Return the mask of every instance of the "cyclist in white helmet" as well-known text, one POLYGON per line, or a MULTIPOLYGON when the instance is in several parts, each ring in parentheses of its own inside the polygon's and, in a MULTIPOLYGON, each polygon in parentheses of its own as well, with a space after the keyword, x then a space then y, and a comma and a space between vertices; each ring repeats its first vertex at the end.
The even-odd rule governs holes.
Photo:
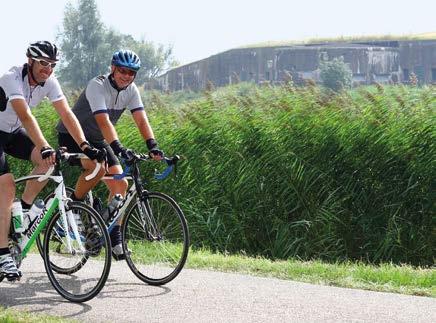
MULTIPOLYGON (((108 170, 109 174, 122 174, 122 168, 117 156, 128 159, 131 151, 122 145, 114 126, 126 109, 130 111, 151 155, 155 160, 160 160, 164 153, 159 149, 144 109, 139 91, 134 82, 136 74, 140 68, 141 63, 137 54, 130 50, 119 50, 113 54, 111 62, 111 73, 104 75, 98 76, 90 80, 86 88, 81 94, 74 106, 73 111, 80 123, 87 139, 93 146, 106 149, 108 170)), ((79 148, 67 131, 64 125, 61 121, 57 127, 59 144, 67 147, 69 151, 76 152, 79 148)), ((113 255, 116 260, 124 259, 121 242, 120 226, 116 225, 110 233, 113 255)), ((110 192, 109 197, 109 202, 115 194, 120 194, 125 197, 128 184, 126 180, 104 180, 110 192)), ((86 183, 82 176, 77 182, 75 191, 72 196, 73 199, 83 200, 90 189, 96 185, 92 183, 86 183)), ((86 168, 84 163, 82 159, 82 167, 86 168)))
MULTIPOLYGON (((28 59, 26 65, 13 67, 0 78, 0 273, 10 281, 21 278, 21 273, 17 268, 10 254, 8 246, 8 236, 10 224, 11 208, 15 194, 14 178, 10 171, 5 154, 21 159, 31 161, 35 166, 32 174, 40 174, 46 172, 55 161, 54 152, 43 135, 36 120, 30 111, 46 97, 49 99, 74 139, 90 159, 102 161, 105 157, 105 152, 95 148, 88 144, 78 121, 70 108, 53 71, 59 58, 59 51, 55 45, 47 41, 41 41, 30 44, 26 53, 28 59)), ((36 196, 45 184, 34 181, 29 181, 22 196, 23 209, 29 209, 36 196)))

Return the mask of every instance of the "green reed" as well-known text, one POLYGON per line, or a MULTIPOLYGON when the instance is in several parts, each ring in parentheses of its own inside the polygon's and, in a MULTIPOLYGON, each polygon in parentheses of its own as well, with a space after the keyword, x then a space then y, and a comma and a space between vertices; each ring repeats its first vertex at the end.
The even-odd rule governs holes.
MULTIPOLYGON (((161 182, 150 181, 150 187, 170 193, 181 204, 189 223, 193 247, 204 247, 223 252, 240 252, 276 259, 298 258, 306 260, 319 259, 330 261, 357 260, 374 263, 386 262, 433 265, 435 252, 436 140, 436 92, 434 88, 384 87, 380 85, 334 94, 312 85, 298 89, 289 84, 282 87, 256 87, 245 83, 229 88, 206 91, 201 99, 189 101, 185 104, 170 105, 171 99, 154 97, 152 102, 160 102, 147 113, 161 147, 169 154, 177 153, 182 155, 177 177, 161 182)), ((129 117, 124 117, 117 128, 125 146, 146 152, 145 146, 129 117)), ((37 114, 39 119, 50 109, 43 107, 37 114)), ((159 166, 150 165, 149 170, 159 166)))

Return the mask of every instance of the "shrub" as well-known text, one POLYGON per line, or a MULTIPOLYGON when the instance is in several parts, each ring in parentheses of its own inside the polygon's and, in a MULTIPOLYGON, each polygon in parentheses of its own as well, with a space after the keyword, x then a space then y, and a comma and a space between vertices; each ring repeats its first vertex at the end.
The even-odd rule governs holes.
POLYGON ((321 62, 320 69, 320 76, 322 83, 325 87, 337 92, 343 89, 351 87, 352 81, 352 72, 347 64, 343 60, 342 58, 335 58, 330 61, 325 61, 321 62))

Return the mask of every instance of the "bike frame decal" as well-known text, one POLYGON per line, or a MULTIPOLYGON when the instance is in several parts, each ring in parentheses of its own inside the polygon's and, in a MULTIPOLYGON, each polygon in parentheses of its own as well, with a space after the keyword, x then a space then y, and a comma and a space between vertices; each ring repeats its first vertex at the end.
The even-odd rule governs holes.
POLYGON ((57 208, 59 203, 59 200, 56 196, 53 200, 51 205, 47 212, 43 212, 28 230, 28 231, 25 235, 29 240, 27 241, 25 246, 22 251, 21 256, 23 259, 26 255, 35 241, 37 236, 39 235, 43 228, 45 228, 52 216, 54 212, 57 208))

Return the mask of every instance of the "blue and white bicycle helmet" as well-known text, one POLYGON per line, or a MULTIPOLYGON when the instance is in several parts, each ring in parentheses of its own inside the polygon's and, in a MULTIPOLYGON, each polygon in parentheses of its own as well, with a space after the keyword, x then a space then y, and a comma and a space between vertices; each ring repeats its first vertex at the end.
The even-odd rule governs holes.
POLYGON ((112 59, 112 65, 123 67, 127 68, 136 72, 140 69, 141 65, 140 59, 138 55, 132 51, 130 50, 119 50, 114 53, 112 59))

